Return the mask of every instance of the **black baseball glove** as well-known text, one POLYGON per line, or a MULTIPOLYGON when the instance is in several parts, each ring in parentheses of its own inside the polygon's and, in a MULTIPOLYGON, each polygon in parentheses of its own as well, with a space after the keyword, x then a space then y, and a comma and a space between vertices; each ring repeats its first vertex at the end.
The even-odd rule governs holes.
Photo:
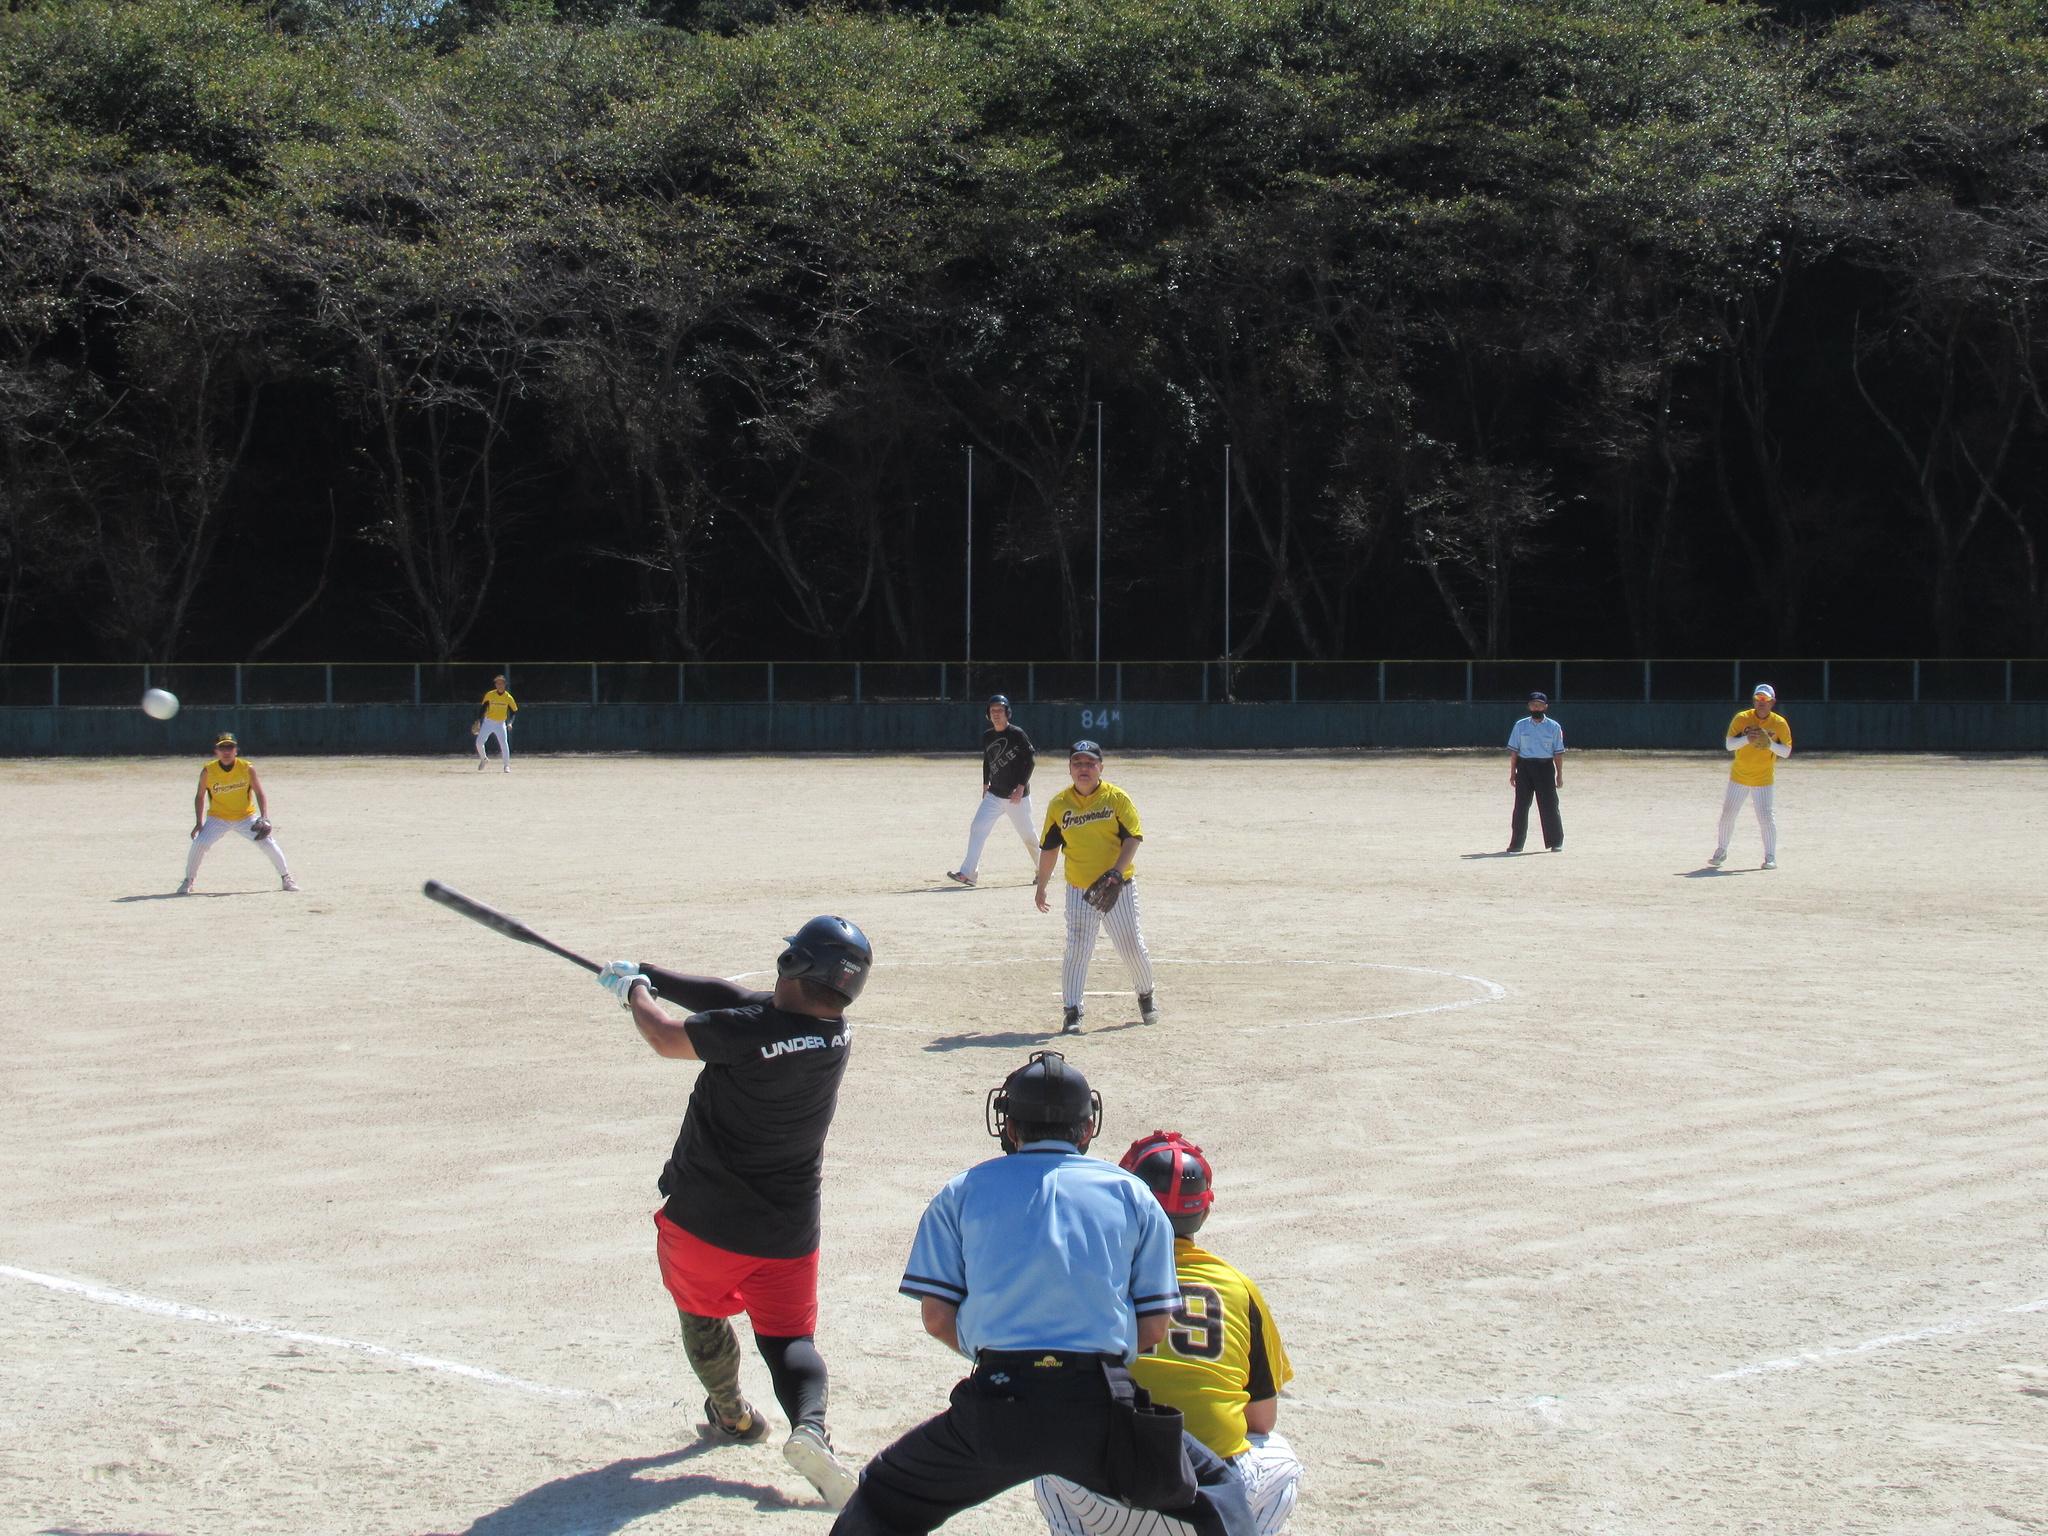
POLYGON ((1114 908, 1128 883, 1127 878, 1112 869, 1100 877, 1085 890, 1084 899, 1101 912, 1108 913, 1114 908))
POLYGON ((261 840, 271 836, 273 829, 273 825, 270 820, 264 817, 258 817, 254 823, 253 829, 256 840, 261 840))

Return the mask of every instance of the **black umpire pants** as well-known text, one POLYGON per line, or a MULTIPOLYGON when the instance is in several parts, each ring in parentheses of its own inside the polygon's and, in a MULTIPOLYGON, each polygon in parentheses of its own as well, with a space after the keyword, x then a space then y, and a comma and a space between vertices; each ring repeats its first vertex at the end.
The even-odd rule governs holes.
POLYGON ((1538 807, 1545 848, 1562 847, 1563 839, 1554 759, 1517 757, 1509 851, 1521 852, 1527 835, 1530 803, 1533 797, 1538 807))
MULTIPOLYGON (((1112 1399, 1099 1356, 1084 1353, 984 1351, 973 1373, 952 1390, 949 1410, 915 1428, 875 1456, 864 1470, 859 1488, 832 1527, 832 1536, 924 1536, 954 1515, 1041 1475, 1056 1475, 1106 1495, 1105 1464, 1112 1399)), ((1254 1536, 1255 1528, 1242 1484, 1226 1464, 1190 1437, 1185 1442, 1201 1488, 1194 1506, 1171 1513, 1205 1536, 1254 1536)))

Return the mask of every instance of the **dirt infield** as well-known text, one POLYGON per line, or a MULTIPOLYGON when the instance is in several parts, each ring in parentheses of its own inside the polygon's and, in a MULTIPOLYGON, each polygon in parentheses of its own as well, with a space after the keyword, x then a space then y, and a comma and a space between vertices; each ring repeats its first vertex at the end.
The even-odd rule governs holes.
MULTIPOLYGON (((1725 766, 1709 756, 1580 755, 1567 769, 1565 853, 1499 858, 1509 800, 1502 755, 1136 758, 1109 764, 1150 828, 1138 871, 1165 1022, 1138 1028, 1128 994, 1099 996, 1072 1051, 1107 1099, 1109 1150, 1158 1125, 1187 1131, 1219 1164, 1212 1246, 1262 1281, 1298 1369, 1279 1418, 1306 1461, 1299 1533, 1998 1532, 2048 1531, 2048 1122, 2041 987, 2048 898, 2048 763, 1798 756, 1780 771, 1781 870, 1761 873, 1750 821, 1725 872, 1705 871, 1725 766)), ((726 974, 759 971, 801 919, 827 909, 861 922, 879 951, 828 1159, 821 1348, 833 1370, 833 1432, 853 1460, 938 1408, 958 1369, 893 1290, 921 1205, 948 1175, 988 1154, 981 1095, 1057 1025, 1059 920, 1030 909, 1024 855, 998 827, 978 891, 947 887, 975 798, 970 759, 525 759, 509 777, 456 760, 260 760, 300 895, 236 838, 213 849, 197 897, 175 900, 196 761, 0 763, 12 843, 0 914, 0 1529, 11 1532, 537 1536, 826 1530, 830 1517, 772 1448, 700 1448, 696 1392, 652 1260, 653 1189, 695 1067, 656 1059, 585 974, 420 900, 428 875, 507 908, 572 948, 726 974), (138 1309, 138 1295, 325 1341, 138 1309), (346 1340, 517 1378, 509 1384, 345 1347, 346 1340), (132 1294, 126 1300, 51 1288, 36 1275, 132 1294)), ((1043 1528, 1017 1492, 948 1529, 1018 1536, 1043 1528)), ((1123 983, 1106 942, 1091 987, 1123 983)), ((749 1395, 773 1401, 749 1350, 749 1395)))

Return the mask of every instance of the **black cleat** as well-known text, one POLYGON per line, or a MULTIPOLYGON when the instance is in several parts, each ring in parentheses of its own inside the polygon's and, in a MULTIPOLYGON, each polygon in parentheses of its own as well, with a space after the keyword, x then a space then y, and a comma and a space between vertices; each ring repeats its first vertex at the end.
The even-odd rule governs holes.
POLYGON ((1160 1014, 1155 1004, 1152 992, 1138 994, 1137 999, 1143 1024, 1149 1026, 1159 1023, 1160 1014))
POLYGON ((750 1403, 746 1404, 747 1424, 744 1430, 736 1429, 721 1418, 711 1400, 706 1398, 704 1408, 707 1425, 707 1437, 716 1442, 731 1444, 759 1444, 768 1437, 769 1426, 761 1412, 750 1403))
POLYGON ((1079 1035, 1082 1031, 1082 1009, 1076 1005, 1065 1008, 1061 1034, 1079 1035))

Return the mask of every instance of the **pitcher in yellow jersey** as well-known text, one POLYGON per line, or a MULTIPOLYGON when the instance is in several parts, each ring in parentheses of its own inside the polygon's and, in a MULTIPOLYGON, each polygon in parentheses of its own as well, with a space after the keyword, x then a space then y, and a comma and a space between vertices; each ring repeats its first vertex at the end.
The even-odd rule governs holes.
POLYGON ((493 687, 481 698, 475 730, 475 744, 478 757, 478 772, 486 768, 488 743, 494 736, 499 743, 501 771, 509 773, 509 730, 519 706, 506 688, 508 678, 501 674, 493 678, 493 687))
POLYGON ((215 744, 215 759, 202 767, 195 799, 195 823, 184 878, 176 894, 191 895, 201 863, 212 845, 231 831, 255 843, 270 860, 280 877, 284 891, 298 891, 282 851, 270 830, 266 794, 253 765, 241 757, 233 734, 223 734, 215 744))
POLYGON ((1149 1025, 1159 1022, 1149 957, 1141 931, 1135 882, 1126 884, 1107 914, 1085 899, 1089 887, 1110 871, 1130 883, 1134 880, 1133 860, 1143 835, 1136 809, 1126 792, 1102 779, 1102 751, 1097 743, 1083 739, 1070 748, 1069 768, 1072 784, 1052 798, 1044 825, 1034 896, 1038 911, 1050 911, 1046 890, 1056 860, 1064 849, 1066 937, 1062 975, 1063 1034, 1081 1033, 1086 980, 1099 931, 1106 926, 1134 984, 1142 1022, 1149 1025))
POLYGON ((1734 756, 1729 783, 1725 790, 1716 848, 1708 863, 1717 869, 1725 862, 1737 817, 1746 798, 1753 803, 1765 853, 1761 869, 1775 870, 1777 841, 1774 806, 1774 772, 1776 762, 1792 754, 1792 735, 1788 722, 1774 711, 1775 689, 1766 682, 1755 689, 1752 709, 1737 714, 1730 724, 1724 745, 1734 756))
MULTIPOLYGON (((1259 1536, 1279 1536, 1296 1502, 1301 1465, 1291 1447, 1277 1432, 1277 1393, 1294 1375, 1278 1330, 1257 1285, 1237 1269, 1193 1241, 1213 1205, 1213 1171, 1202 1150, 1177 1132, 1157 1131, 1134 1142, 1119 1163, 1151 1187, 1175 1231, 1176 1274, 1181 1295, 1164 1340, 1141 1354, 1130 1371, 1156 1402, 1181 1410, 1187 1432, 1224 1460, 1243 1487, 1259 1536)), ((1033 1486, 1038 1506, 1055 1536, 1171 1536, 1178 1524, 1155 1512, 1133 1509, 1061 1478, 1042 1477, 1033 1486)))

